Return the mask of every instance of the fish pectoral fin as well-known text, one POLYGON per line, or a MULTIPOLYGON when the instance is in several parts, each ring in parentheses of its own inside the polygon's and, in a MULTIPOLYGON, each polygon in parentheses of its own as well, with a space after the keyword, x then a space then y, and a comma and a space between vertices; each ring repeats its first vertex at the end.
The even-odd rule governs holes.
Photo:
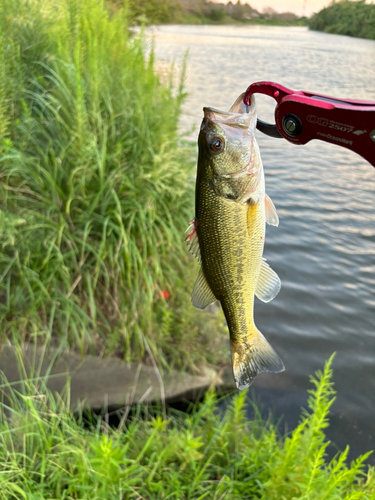
POLYGON ((270 302, 279 292, 281 287, 281 283, 280 279, 276 273, 268 264, 265 259, 262 259, 261 264, 259 277, 257 283, 255 293, 256 297, 264 302, 270 302))
POLYGON ((232 342, 231 347, 233 372, 237 388, 243 390, 250 386, 257 375, 261 372, 269 372, 278 373, 285 370, 283 363, 274 350, 259 330, 255 328, 255 332, 251 336, 247 343, 247 349, 241 342, 232 342))
POLYGON ((204 275, 202 268, 200 268, 199 273, 192 292, 191 301, 193 306, 199 309, 204 309, 211 304, 217 300, 210 287, 204 275))
POLYGON ((276 209, 270 197, 266 194, 265 195, 265 212, 266 222, 270 225, 276 226, 276 228, 279 224, 279 219, 277 214, 276 209))
POLYGON ((195 219, 193 219, 190 223, 190 224, 187 230, 189 233, 185 239, 189 252, 197 259, 200 264, 201 262, 201 257, 199 244, 197 230, 197 224, 195 219))

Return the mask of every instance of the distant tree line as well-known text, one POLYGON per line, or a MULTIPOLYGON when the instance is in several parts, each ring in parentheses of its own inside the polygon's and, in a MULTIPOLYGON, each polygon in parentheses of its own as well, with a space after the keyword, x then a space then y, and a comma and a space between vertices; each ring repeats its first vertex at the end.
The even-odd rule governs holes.
POLYGON ((230 0, 227 4, 217 3, 209 1, 200 2, 201 6, 200 10, 196 10, 196 12, 204 15, 204 16, 213 20, 220 21, 230 18, 240 22, 270 22, 290 24, 296 23, 300 18, 293 13, 287 12, 279 13, 270 7, 266 7, 261 13, 247 3, 241 4, 239 0, 235 4, 230 0))
MULTIPOLYGON (((260 12, 253 8, 250 4, 231 1, 227 3, 217 3, 210 0, 127 0, 130 24, 134 25, 149 24, 187 23, 238 23, 300 25, 308 25, 310 29, 320 31, 370 39, 375 39, 375 0, 368 4, 365 0, 332 0, 331 4, 309 18, 304 17, 300 18, 293 13, 289 12, 278 13, 268 6, 260 12)), ((124 0, 106 0, 109 6, 116 9, 124 4, 124 0)))
MULTIPOLYGON (((230 1, 226 4, 213 2, 208 0, 128 0, 129 17, 132 24, 159 24, 193 22, 195 20, 199 22, 226 23, 236 22, 251 23, 288 24, 299 24, 300 18, 294 14, 289 12, 279 13, 269 7, 260 12, 253 8, 247 3, 241 4, 239 0, 235 2, 230 1)), ((112 7, 116 8, 123 5, 123 0, 107 0, 108 4, 112 7)))
POLYGON ((328 7, 313 15, 308 21, 308 25, 311 30, 323 31, 325 32, 370 39, 375 39, 375 4, 369 4, 364 0, 358 0, 354 1, 348 0, 341 0, 339 1, 333 1, 328 7))

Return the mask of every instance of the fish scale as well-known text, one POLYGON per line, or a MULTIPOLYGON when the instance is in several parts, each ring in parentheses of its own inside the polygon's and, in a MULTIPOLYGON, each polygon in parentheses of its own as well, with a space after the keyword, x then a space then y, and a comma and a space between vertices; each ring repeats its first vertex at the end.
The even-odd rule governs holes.
POLYGON ((228 113, 209 108, 204 108, 205 115, 198 139, 199 150, 196 189, 196 212, 191 231, 187 238, 188 245, 202 265, 192 295, 192 304, 201 309, 216 300, 220 301, 229 329, 234 378, 239 389, 247 388, 260 371, 278 372, 284 370, 283 363, 254 324, 254 295, 265 301, 272 300, 280 288, 280 280, 262 258, 264 243, 266 218, 269 223, 277 225, 278 219, 274 206, 265 193, 263 169, 258 147, 255 140, 256 111, 254 97, 250 107, 243 105, 241 95, 228 113))
POLYGON ((240 204, 215 195, 208 189, 199 189, 204 183, 196 185, 198 238, 201 245, 201 253, 205 255, 202 265, 204 273, 213 293, 221 303, 231 334, 231 341, 246 342, 253 333, 254 322, 253 318, 254 296, 263 249, 265 231, 264 212, 261 208, 259 202, 249 208, 248 204, 240 204), (216 216, 212 217, 213 212, 216 216))

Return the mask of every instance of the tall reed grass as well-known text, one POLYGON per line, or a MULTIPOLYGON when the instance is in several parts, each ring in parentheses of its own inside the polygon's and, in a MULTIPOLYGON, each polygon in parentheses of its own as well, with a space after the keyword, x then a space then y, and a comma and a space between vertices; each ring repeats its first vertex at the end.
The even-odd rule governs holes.
POLYGON ((308 402, 309 410, 302 413, 300 422, 296 429, 286 437, 280 435, 274 425, 263 421, 257 412, 253 421, 246 419, 246 392, 237 393, 223 416, 217 410, 217 400, 213 392, 207 394, 204 403, 196 406, 188 415, 171 410, 166 421, 159 410, 149 408, 147 419, 138 411, 121 420, 118 428, 110 428, 103 419, 78 415, 74 418, 69 411, 69 386, 63 396, 51 394, 46 387, 47 379, 25 380, 22 384, 10 385, 3 376, 0 387, 3 395, 0 404, 0 500, 74 499, 139 500, 201 500, 205 498, 212 500, 375 500, 375 470, 364 465, 368 454, 362 455, 349 465, 346 460, 348 448, 328 462, 326 456, 327 442, 324 434, 334 396, 332 383, 331 359, 322 371, 311 378, 313 387, 308 402))
POLYGON ((3 335, 22 337, 64 336, 84 352, 91 347, 100 352, 115 351, 129 360, 143 357, 145 338, 161 366, 170 364, 191 365, 202 357, 201 343, 206 337, 190 306, 189 293, 192 286, 191 268, 183 243, 183 233, 193 212, 192 158, 190 150, 178 139, 177 126, 183 98, 183 71, 179 87, 162 84, 154 68, 154 54, 143 35, 131 36, 128 28, 126 7, 111 15, 102 0, 2 0, 0 7, 0 281, 0 327, 3 335))

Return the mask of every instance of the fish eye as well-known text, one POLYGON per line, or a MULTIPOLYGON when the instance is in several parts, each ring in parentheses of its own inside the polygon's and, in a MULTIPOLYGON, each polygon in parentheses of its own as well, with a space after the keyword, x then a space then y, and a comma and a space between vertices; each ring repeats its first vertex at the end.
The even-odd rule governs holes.
POLYGON ((220 137, 216 136, 214 137, 213 137, 209 143, 210 147, 213 152, 219 152, 223 150, 225 145, 225 143, 223 139, 220 137))

